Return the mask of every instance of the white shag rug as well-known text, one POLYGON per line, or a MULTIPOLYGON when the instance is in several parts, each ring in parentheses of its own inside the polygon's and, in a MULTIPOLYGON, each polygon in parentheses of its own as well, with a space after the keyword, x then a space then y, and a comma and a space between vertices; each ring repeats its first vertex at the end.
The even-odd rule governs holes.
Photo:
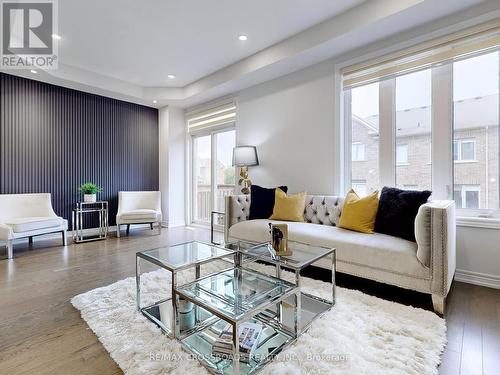
MULTIPOLYGON (((314 321, 310 329, 295 342, 264 367, 262 374, 371 374, 437 374, 441 353, 446 343, 446 325, 444 320, 431 312, 387 301, 352 290, 336 287, 336 305, 321 318, 314 321)), ((92 290, 74 297, 70 302, 80 311, 83 318, 125 374, 208 374, 206 369, 186 352, 177 341, 164 335, 159 328, 136 310, 136 289, 134 276, 110 285, 92 290)), ((160 270, 141 275, 143 306, 170 295, 170 272, 160 270)), ((302 288, 307 292, 326 298, 331 297, 331 284, 303 277, 302 288)), ((202 266, 203 274, 210 273, 220 269, 221 264, 215 262, 202 266)), ((186 271, 180 274, 179 284, 193 280, 194 271, 186 271)), ((275 268, 254 263, 253 268, 272 275, 275 268)), ((283 277, 293 280, 292 274, 283 271, 283 277)))

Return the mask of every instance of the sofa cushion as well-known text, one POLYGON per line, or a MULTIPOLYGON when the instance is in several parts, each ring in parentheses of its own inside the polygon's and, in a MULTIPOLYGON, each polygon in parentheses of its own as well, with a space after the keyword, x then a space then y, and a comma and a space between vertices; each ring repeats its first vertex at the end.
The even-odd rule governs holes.
POLYGON ((33 231, 48 228, 58 227, 63 225, 64 221, 61 217, 25 217, 21 218, 10 219, 6 220, 5 224, 11 227, 13 231, 17 233, 33 231))
MULTIPOLYGON (((251 196, 249 218, 250 220, 257 219, 267 219, 273 214, 273 210, 275 202, 275 188, 264 188, 257 185, 251 185, 251 196)), ((287 186, 280 186, 278 187, 287 194, 288 189, 287 186)))
POLYGON ((277 187, 275 194, 275 203, 272 216, 270 217, 271 219, 280 220, 303 222, 304 220, 305 201, 306 197, 306 192, 302 192, 292 195, 288 195, 283 191, 277 187))
POLYGON ((146 219, 156 220, 159 214, 156 210, 148 209, 135 209, 137 210, 133 210, 125 212, 124 212, 119 215, 121 219, 128 220, 148 220, 146 219))
POLYGON ((229 238, 243 240, 251 242, 265 242, 269 240, 269 234, 268 223, 286 223, 288 227, 288 235, 289 241, 298 242, 317 246, 334 247, 338 250, 336 254, 338 261, 351 263, 395 273, 424 278, 430 277, 429 269, 423 266, 416 257, 417 247, 416 243, 399 238, 378 233, 368 234, 355 232, 336 227, 317 224, 294 222, 286 222, 262 219, 258 220, 242 221, 229 228, 229 238))
POLYGON ((348 193, 344 202, 342 213, 340 218, 339 227, 363 233, 373 233, 378 206, 379 202, 378 197, 378 191, 375 191, 368 195, 360 198, 352 188, 348 193))
POLYGON ((376 219, 375 228, 376 232, 398 237, 415 242, 415 218, 418 212, 420 206, 426 203, 431 194, 431 191, 417 191, 403 190, 395 188, 384 187, 382 190, 376 219))

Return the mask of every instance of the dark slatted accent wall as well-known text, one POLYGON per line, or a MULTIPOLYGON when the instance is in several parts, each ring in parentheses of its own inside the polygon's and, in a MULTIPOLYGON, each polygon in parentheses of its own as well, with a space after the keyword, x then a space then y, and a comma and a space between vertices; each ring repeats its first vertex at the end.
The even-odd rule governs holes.
POLYGON ((158 113, 156 109, 0 73, 1 92, 0 107, 0 193, 51 192, 55 213, 69 220, 74 202, 83 199, 77 188, 82 182, 90 181, 102 186, 104 191, 97 198, 110 202, 110 224, 114 226, 117 209, 117 195, 120 190, 159 190, 158 155, 158 113))

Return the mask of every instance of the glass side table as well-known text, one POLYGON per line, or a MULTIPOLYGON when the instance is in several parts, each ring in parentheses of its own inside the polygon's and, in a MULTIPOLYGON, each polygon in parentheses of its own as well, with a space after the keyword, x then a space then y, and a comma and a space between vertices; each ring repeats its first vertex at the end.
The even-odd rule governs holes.
POLYGON ((174 290, 175 295, 200 307, 219 318, 209 325, 198 325, 191 334, 179 337, 183 347, 193 354, 209 371, 220 374, 250 374, 258 371, 297 338, 299 334, 301 296, 299 287, 289 282, 249 269, 236 267, 193 281, 174 290), (261 327, 261 333, 257 339, 257 343, 251 351, 240 352, 240 335, 246 322, 261 327), (269 319, 264 314, 267 309, 287 309, 293 317, 290 328, 280 319, 269 319), (231 342, 222 355, 217 355, 217 344, 221 331, 227 326, 231 327, 231 342), (292 304, 285 303, 290 298, 294 299, 292 304))
MULTIPOLYGON (((176 337, 175 325, 175 321, 182 321, 184 326, 178 331, 189 331, 190 326, 205 320, 207 314, 197 308, 193 309, 193 305, 185 301, 179 301, 171 297, 157 301, 150 305, 141 307, 141 261, 149 262, 170 272, 172 277, 170 286, 172 295, 174 297, 177 284, 177 276, 178 272, 191 268, 195 268, 195 275, 196 279, 200 278, 201 265, 217 259, 230 258, 232 262, 237 255, 237 251, 206 243, 199 241, 193 241, 186 243, 180 244, 168 247, 164 247, 138 252, 136 254, 136 299, 137 309, 150 320, 159 326, 169 337, 176 337)), ((234 267, 230 262, 227 267, 234 267)))
POLYGON ((264 243, 249 247, 248 245, 237 247, 240 254, 239 261, 241 265, 255 261, 259 261, 270 264, 275 266, 277 278, 281 279, 281 270, 285 269, 295 273, 295 285, 301 288, 301 270, 310 265, 323 258, 331 257, 332 286, 331 299, 325 299, 303 292, 302 293, 300 332, 302 332, 308 329, 313 321, 327 312, 335 305, 335 295, 336 249, 309 245, 299 243, 290 241, 288 244, 293 253, 289 256, 277 256, 269 243, 264 243))
POLYGON ((92 241, 103 240, 107 239, 108 229, 109 231, 108 212, 108 201, 99 201, 95 202, 77 202, 75 207, 72 211, 72 234, 74 243, 79 243, 92 241), (89 214, 98 214, 98 233, 95 235, 84 235, 83 221, 84 217, 89 214))

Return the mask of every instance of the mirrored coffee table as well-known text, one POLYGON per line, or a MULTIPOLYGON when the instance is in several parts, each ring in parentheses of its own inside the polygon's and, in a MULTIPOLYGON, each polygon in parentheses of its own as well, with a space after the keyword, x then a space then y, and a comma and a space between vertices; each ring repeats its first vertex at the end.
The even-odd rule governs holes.
POLYGON ((307 293, 302 292, 300 331, 304 331, 309 327, 313 320, 321 316, 333 307, 335 303, 335 292, 336 248, 319 247, 293 242, 288 242, 288 247, 294 252, 289 256, 276 256, 270 244, 264 243, 252 246, 247 243, 241 243, 237 246, 231 246, 239 251, 239 255, 236 261, 241 265, 258 260, 265 263, 275 265, 277 278, 281 278, 281 270, 286 269, 295 273, 295 284, 301 288, 301 270, 323 258, 331 256, 332 288, 331 300, 324 299, 307 293))
POLYGON ((184 348, 191 352, 212 372, 222 374, 250 374, 260 369, 277 354, 296 339, 299 333, 300 311, 301 296, 299 287, 290 282, 249 269, 238 267, 213 274, 176 288, 173 293, 180 299, 191 302, 219 319, 209 325, 201 324, 192 333, 182 336, 177 333, 184 348), (246 359, 240 356, 240 342, 238 334, 245 329, 244 323, 253 323, 261 327, 261 331, 256 340, 256 344, 246 359), (277 308, 281 310, 287 309, 293 317, 293 327, 288 327, 278 319, 269 319, 266 312, 277 308), (217 350, 214 346, 224 330, 225 332, 230 327, 231 340, 227 354, 223 356, 216 355, 217 350), (286 303, 287 299, 293 299, 293 305, 286 303))
MULTIPOLYGON (((200 269, 201 265, 222 258, 229 258, 233 260, 234 256, 237 256, 237 251, 228 249, 211 244, 198 241, 194 241, 168 247, 157 248, 136 253, 136 302, 138 310, 149 319, 158 325, 164 332, 170 336, 175 336, 175 321, 180 322, 183 327, 178 327, 187 331, 199 321, 212 316, 199 309, 194 309, 191 303, 181 300, 177 301, 171 297, 157 301, 150 305, 141 308, 141 262, 148 262, 167 270, 172 273, 172 278, 170 287, 172 292, 172 297, 177 286, 177 276, 178 272, 191 268, 195 268, 195 275, 196 279, 200 278, 200 269)), ((232 262, 228 264, 228 268, 233 268, 232 262)))

